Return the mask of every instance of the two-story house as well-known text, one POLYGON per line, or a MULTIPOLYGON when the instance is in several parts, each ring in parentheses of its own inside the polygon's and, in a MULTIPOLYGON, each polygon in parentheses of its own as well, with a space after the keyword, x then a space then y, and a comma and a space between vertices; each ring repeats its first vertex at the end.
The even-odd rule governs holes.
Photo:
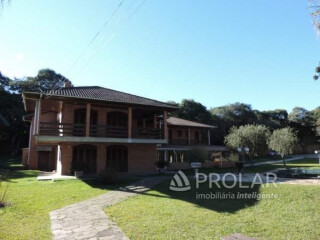
POLYGON ((64 88, 43 92, 23 92, 23 99, 26 111, 32 114, 25 115, 25 120, 30 122, 30 133, 29 148, 24 150, 23 161, 30 169, 37 169, 45 171, 55 171, 59 174, 71 174, 75 171, 84 171, 84 173, 98 173, 108 168, 121 172, 149 172, 154 171, 157 158, 157 145, 168 143, 169 135, 167 119, 168 112, 173 111, 176 107, 166 103, 121 92, 101 87, 71 87, 68 82, 64 88))

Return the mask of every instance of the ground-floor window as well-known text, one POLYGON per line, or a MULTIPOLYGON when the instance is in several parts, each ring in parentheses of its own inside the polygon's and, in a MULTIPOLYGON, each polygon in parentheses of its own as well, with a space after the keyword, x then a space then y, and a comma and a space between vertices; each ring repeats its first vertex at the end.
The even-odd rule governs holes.
POLYGON ((115 145, 107 147, 106 155, 107 153, 106 166, 108 169, 112 169, 119 172, 127 172, 128 170, 128 148, 125 146, 117 145, 115 145))
POLYGON ((93 145, 78 145, 73 147, 73 151, 72 168, 73 171, 82 171, 85 173, 96 173, 97 167, 97 147, 93 145))

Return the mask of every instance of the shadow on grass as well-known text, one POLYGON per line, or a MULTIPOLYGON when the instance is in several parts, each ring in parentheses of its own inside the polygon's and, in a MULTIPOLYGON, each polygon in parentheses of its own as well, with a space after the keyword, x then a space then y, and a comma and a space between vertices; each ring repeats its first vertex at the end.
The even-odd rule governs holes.
MULTIPOLYGON (((117 188, 124 185, 114 185, 114 189, 118 191, 131 192, 139 195, 160 198, 164 198, 183 201, 193 204, 201 208, 205 208, 214 211, 221 212, 234 213, 246 207, 254 206, 258 201, 258 195, 260 191, 260 185, 257 184, 253 185, 246 184, 247 188, 240 188, 238 184, 232 188, 223 187, 220 183, 220 187, 214 185, 210 189, 207 183, 200 184, 199 188, 196 188, 196 182, 190 178, 191 190, 183 192, 179 192, 171 191, 169 188, 171 177, 166 176, 164 180, 146 192, 137 186, 141 187, 141 183, 135 182, 130 184, 131 188, 117 188), (246 193, 247 197, 243 197, 246 193)), ((86 182, 93 187, 98 187, 99 185, 94 184, 86 182)), ((110 189, 110 184, 107 188, 110 189)))
MULTIPOLYGON (((197 189, 196 186, 195 181, 191 181, 191 190, 184 192, 177 192, 169 190, 169 185, 170 181, 165 181, 152 189, 152 190, 161 193, 160 195, 154 194, 151 196, 162 197, 166 197, 172 199, 179 200, 191 203, 196 205, 199 207, 209 209, 213 211, 220 212, 234 213, 242 209, 247 207, 254 206, 258 201, 258 195, 260 191, 260 185, 245 185, 249 188, 240 188, 238 184, 234 187, 229 189, 230 188, 223 187, 221 183, 219 189, 215 184, 210 189, 207 183, 203 183, 197 189), (248 197, 243 197, 245 195, 248 197)), ((151 194, 145 193, 149 195, 151 194)))
POLYGON ((24 170, 27 168, 23 165, 22 164, 21 157, 17 156, 11 156, 7 154, 0 154, 0 169, 17 170, 24 170))

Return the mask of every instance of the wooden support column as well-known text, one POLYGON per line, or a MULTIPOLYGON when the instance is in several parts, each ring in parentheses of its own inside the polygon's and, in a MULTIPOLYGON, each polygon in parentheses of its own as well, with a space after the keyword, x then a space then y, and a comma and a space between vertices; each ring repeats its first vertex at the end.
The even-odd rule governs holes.
POLYGON ((132 138, 132 107, 129 107, 128 110, 128 138, 132 138))
POLYGON ((38 101, 35 102, 35 107, 34 116, 32 124, 33 124, 32 131, 33 129, 32 134, 33 135, 35 135, 36 134, 37 124, 38 106, 38 101))
POLYGON ((188 145, 191 145, 191 130, 189 126, 188 131, 188 145))
POLYGON ((210 129, 208 129, 208 144, 210 147, 211 143, 210 140, 211 142, 210 135, 210 129))
POLYGON ((40 125, 41 109, 41 100, 40 98, 37 102, 38 104, 37 103, 37 108, 36 123, 36 135, 39 135, 40 131, 40 125))
POLYGON ((91 107, 91 103, 87 103, 86 110, 86 125, 85 132, 85 136, 88 137, 90 136, 90 123, 91 107))
POLYGON ((157 128, 157 116, 158 115, 154 114, 153 124, 154 126, 152 127, 157 128))
POLYGON ((163 114, 163 118, 164 130, 164 139, 167 140, 168 140, 168 134, 167 119, 167 111, 165 110, 163 114))

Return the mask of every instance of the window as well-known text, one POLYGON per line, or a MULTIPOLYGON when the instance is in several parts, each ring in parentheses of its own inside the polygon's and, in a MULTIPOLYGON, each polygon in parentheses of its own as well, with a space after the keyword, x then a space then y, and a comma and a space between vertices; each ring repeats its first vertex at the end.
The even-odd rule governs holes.
POLYGON ((177 136, 180 137, 182 137, 182 131, 180 130, 177 131, 177 136))
POLYGON ((125 146, 117 145, 114 145, 107 147, 107 153, 106 151, 107 157, 106 167, 115 171, 122 172, 127 172, 128 170, 128 148, 125 146))
POLYGON ((188 130, 185 130, 185 137, 188 138, 189 137, 189 133, 188 130))
POLYGON ((83 171, 86 173, 96 173, 97 163, 97 147, 92 145, 78 145, 73 147, 72 169, 74 171, 83 171))

